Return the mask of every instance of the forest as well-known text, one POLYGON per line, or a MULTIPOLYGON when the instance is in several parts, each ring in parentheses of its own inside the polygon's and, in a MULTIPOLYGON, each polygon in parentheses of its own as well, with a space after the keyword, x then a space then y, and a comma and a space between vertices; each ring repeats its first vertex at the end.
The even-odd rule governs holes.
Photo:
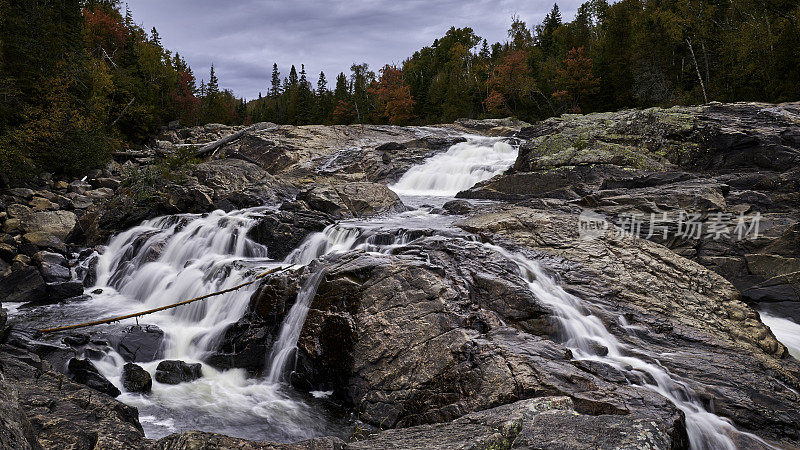
POLYGON ((163 47, 157 29, 144 30, 118 0, 0 0, 0 163, 7 177, 15 178, 43 172, 75 174, 104 163, 113 151, 145 144, 161 127, 178 120, 182 127, 209 123, 242 124, 265 121, 292 125, 364 123, 414 125, 451 122, 455 119, 514 116, 529 122, 566 113, 580 113, 638 107, 698 104, 713 101, 787 101, 800 99, 800 4, 795 0, 627 0, 611 3, 605 0, 591 0, 581 5, 572 21, 565 21, 556 3, 541 24, 530 24, 512 16, 506 41, 490 43, 470 28, 450 28, 444 35, 407 58, 400 66, 387 65, 375 71, 363 63, 353 63, 347 72, 338 73, 329 87, 327 75, 319 72, 316 85, 311 84, 305 65, 292 66, 287 76, 280 73, 276 62, 264 77, 264 91, 248 101, 223 88, 212 64, 211 73, 198 77, 179 54, 163 47))

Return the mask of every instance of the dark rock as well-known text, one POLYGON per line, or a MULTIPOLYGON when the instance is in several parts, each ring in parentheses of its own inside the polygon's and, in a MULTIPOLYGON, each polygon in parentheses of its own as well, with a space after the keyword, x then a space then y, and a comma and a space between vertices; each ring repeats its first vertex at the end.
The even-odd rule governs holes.
MULTIPOLYGON (((21 417, 0 413, 3 423, 30 430, 29 442, 49 448, 93 449, 98 448, 143 450, 150 447, 139 424, 137 408, 125 405, 82 384, 75 383, 64 375, 52 371, 47 362, 40 359, 34 354, 6 344, 0 348, 0 364, 5 380, 1 382, 3 395, 0 403, 16 396, 21 417)), ((3 448, 21 448, 2 444, 3 448)))
POLYGON ((33 261, 37 264, 42 264, 61 265, 65 267, 69 267, 68 262, 65 257, 60 254, 46 251, 40 251, 33 255, 33 261))
POLYGON ((40 271, 45 281, 49 283, 59 282, 63 282, 68 280, 72 277, 68 268, 61 265, 46 263, 42 263, 40 266, 40 271))
POLYGON ((122 356, 125 361, 132 362, 147 362, 155 360, 161 357, 164 336, 164 332, 155 325, 150 325, 136 326, 132 325, 109 333, 106 336, 108 343, 122 356))
POLYGON ((457 215, 462 215, 469 214, 473 209, 472 204, 465 200, 452 200, 447 202, 443 205, 443 209, 449 213, 457 215))
POLYGON ((123 368, 121 380, 124 387, 128 392, 143 393, 150 393, 152 386, 152 380, 150 374, 138 365, 131 363, 126 363, 123 368))
POLYGON ((322 231, 327 226, 335 222, 330 216, 324 213, 299 209, 291 211, 283 209, 279 211, 265 214, 248 232, 247 236, 254 241, 267 247, 269 257, 276 260, 281 260, 298 247, 309 234, 322 231))
POLYGON ((340 438, 332 437, 319 437, 288 444, 269 442, 259 442, 213 433, 197 431, 187 431, 180 433, 176 433, 160 439, 152 445, 151 450, 185 450, 190 449, 205 450, 228 449, 255 450, 340 450, 345 448, 345 443, 340 438))
POLYGON ((10 244, 4 243, 0 243, 0 259, 1 259, 9 263, 11 263, 18 252, 16 246, 10 244))
POLYGON ((23 238, 24 242, 35 246, 36 250, 41 249, 47 249, 62 252, 66 252, 66 247, 63 241, 54 235, 46 232, 37 232, 24 233, 23 238))
POLYGON ((197 363, 190 364, 177 360, 166 360, 160 362, 156 369, 155 376, 155 380, 161 383, 174 385, 184 382, 190 382, 200 378, 202 375, 201 364, 197 363))
POLYGON ((73 358, 69 361, 67 369, 70 376, 73 381, 86 385, 91 388, 113 397, 120 395, 120 391, 109 381, 101 374, 90 360, 73 358))
POLYGON ((68 345, 75 347, 79 347, 84 346, 88 344, 90 339, 88 335, 84 334, 73 334, 62 338, 62 342, 68 345))
POLYGON ((313 210, 319 211, 337 218, 350 217, 362 217, 386 213, 401 212, 407 209, 396 194, 384 185, 364 182, 355 182, 342 185, 315 186, 298 194, 297 199, 305 202, 313 210))
POLYGON ((70 281, 47 283, 48 302, 57 302, 68 299, 81 296, 83 294, 84 288, 83 284, 80 281, 75 280, 70 281))
POLYGON ((36 268, 28 266, 18 268, 14 268, 7 274, 0 277, 0 300, 7 302, 37 302, 46 300, 48 295, 47 288, 44 280, 36 268))

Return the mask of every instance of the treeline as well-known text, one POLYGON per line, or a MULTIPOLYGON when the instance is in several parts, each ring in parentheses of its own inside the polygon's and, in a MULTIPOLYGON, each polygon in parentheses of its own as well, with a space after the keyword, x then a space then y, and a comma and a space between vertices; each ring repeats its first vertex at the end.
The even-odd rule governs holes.
POLYGON ((556 3, 541 24, 529 25, 514 17, 506 41, 490 44, 469 28, 451 28, 445 35, 412 55, 399 67, 385 66, 377 75, 364 64, 352 66, 349 74, 338 74, 333 92, 328 89, 323 72, 315 89, 306 79, 303 65, 299 77, 294 67, 287 78, 282 79, 275 65, 265 97, 249 102, 247 112, 253 120, 293 124, 370 122, 374 123, 421 124, 449 122, 460 117, 493 117, 512 115, 530 121, 567 112, 585 112, 635 107, 746 100, 776 102, 800 99, 800 7, 796 0, 623 0, 610 5, 606 0, 591 0, 580 6, 573 21, 565 22, 556 3))
POLYGON ((43 171, 59 173, 79 173, 107 162, 111 152, 126 146, 139 144, 151 137, 164 124, 179 119, 184 125, 211 122, 236 123, 244 121, 243 106, 230 92, 220 90, 214 73, 200 95, 191 69, 180 55, 163 48, 158 32, 153 28, 149 34, 136 25, 128 9, 122 10, 118 0, 0 0, 0 167, 3 178, 17 178, 43 171))
POLYGON ((283 77, 276 66, 265 77, 264 92, 248 103, 221 87, 213 66, 207 82, 197 82, 185 59, 163 47, 157 30, 143 31, 117 0, 0 0, 0 176, 16 177, 39 172, 78 173, 104 163, 115 149, 142 144, 162 126, 178 119, 183 126, 210 123, 238 124, 265 121, 287 124, 342 124, 359 123, 418 124, 445 123, 461 117, 481 118, 512 115, 530 121, 567 112, 584 112, 646 106, 746 100, 776 102, 800 99, 800 7, 797 0, 624 0, 611 4, 604 0, 584 2, 571 22, 564 21, 556 4, 541 24, 527 24, 514 16, 505 41, 491 44, 468 28, 453 28, 397 66, 386 66, 374 73, 366 64, 353 64, 347 74, 339 73, 330 85, 322 72, 313 86, 303 65, 283 77))

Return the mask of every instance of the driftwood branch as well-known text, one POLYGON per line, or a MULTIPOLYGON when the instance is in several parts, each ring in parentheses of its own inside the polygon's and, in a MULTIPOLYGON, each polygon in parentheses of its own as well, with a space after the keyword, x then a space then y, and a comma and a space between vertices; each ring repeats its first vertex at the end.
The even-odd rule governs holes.
POLYGON ((111 126, 114 126, 122 117, 128 108, 132 105, 135 100, 135 97, 132 97, 131 99, 126 105, 117 117, 112 123, 111 126))
POLYGON ((41 333, 46 333, 63 331, 116 322, 126 319, 138 317, 173 308, 191 303, 211 297, 216 296, 237 290, 241 288, 254 283, 268 275, 287 270, 291 268, 291 266, 285 268, 279 267, 260 274, 251 280, 229 288, 172 304, 122 316, 108 318, 84 323, 38 330, 41 333))
POLYGON ((240 138, 245 134, 249 132, 258 131, 277 128, 278 126, 269 122, 260 122, 233 134, 227 136, 216 141, 209 143, 197 150, 196 155, 199 156, 205 156, 212 153, 221 147, 240 138))

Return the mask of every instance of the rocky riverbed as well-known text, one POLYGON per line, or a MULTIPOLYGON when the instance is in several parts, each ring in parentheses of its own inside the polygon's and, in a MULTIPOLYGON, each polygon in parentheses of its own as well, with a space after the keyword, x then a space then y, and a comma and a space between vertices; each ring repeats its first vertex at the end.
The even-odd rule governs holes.
POLYGON ((77 181, 44 176, 29 185, 6 189, 0 197, 0 302, 0 383, 0 448, 555 448, 800 448, 800 364, 794 357, 799 334, 800 104, 771 105, 741 103, 563 116, 531 125, 512 120, 466 121, 432 127, 354 126, 266 126, 220 148, 204 161, 190 157, 192 149, 240 130, 216 125, 163 131, 145 150, 118 155, 108 167, 77 181), (233 286, 271 268, 291 266, 231 294, 134 321, 61 333, 36 333, 37 329, 147 309, 233 286), (447 186, 426 181, 449 176, 447 186))

